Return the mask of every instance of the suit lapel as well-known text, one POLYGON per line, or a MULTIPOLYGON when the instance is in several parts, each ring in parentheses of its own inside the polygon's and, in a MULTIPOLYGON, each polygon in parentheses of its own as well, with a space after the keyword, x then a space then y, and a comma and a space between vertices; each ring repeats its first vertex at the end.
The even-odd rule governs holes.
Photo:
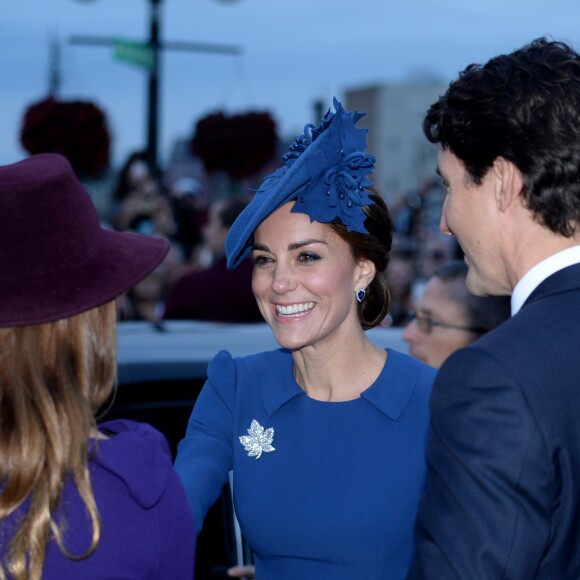
POLYGON ((524 307, 547 296, 563 292, 574 290, 580 290, 580 263, 567 267, 551 275, 538 286, 531 294, 525 302, 523 306, 524 307))

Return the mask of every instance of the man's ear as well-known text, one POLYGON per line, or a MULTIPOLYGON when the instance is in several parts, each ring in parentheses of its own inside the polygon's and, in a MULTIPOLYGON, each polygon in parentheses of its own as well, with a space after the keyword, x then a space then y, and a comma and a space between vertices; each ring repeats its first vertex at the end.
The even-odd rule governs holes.
POLYGON ((495 196, 498 209, 502 212, 507 211, 511 204, 520 202, 520 197, 523 187, 523 179, 521 173, 514 163, 502 157, 497 157, 494 161, 492 170, 496 179, 496 183, 495 196))

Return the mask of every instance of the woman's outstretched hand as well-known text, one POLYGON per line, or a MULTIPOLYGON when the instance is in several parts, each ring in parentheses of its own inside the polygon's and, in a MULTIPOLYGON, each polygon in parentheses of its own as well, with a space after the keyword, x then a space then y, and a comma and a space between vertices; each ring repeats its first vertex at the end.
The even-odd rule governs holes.
POLYGON ((254 566, 235 566, 228 569, 227 573, 230 577, 234 578, 238 578, 247 580, 251 580, 255 578, 255 570, 254 566))

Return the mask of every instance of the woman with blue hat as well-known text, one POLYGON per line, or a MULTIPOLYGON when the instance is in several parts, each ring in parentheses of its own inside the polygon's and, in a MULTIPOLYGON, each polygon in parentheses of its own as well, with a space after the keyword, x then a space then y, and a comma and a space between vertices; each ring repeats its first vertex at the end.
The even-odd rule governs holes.
POLYGON ((0 169, 0 577, 20 580, 118 578, 164 578, 192 580, 195 545, 194 525, 181 482, 173 469, 169 447, 163 435, 147 425, 125 420, 106 421, 97 426, 95 415, 110 404, 116 380, 116 298, 153 271, 165 258, 170 244, 163 238, 104 230, 88 194, 77 179, 68 161, 59 154, 39 154, 0 169))
POLYGON ((218 353, 208 368, 208 378, 194 408, 176 460, 199 530, 206 514, 233 469, 234 506, 244 534, 254 552, 256 577, 260 580, 297 579, 336 580, 405 578, 413 555, 413 524, 425 474, 424 452, 428 428, 428 403, 434 369, 391 349, 381 349, 368 338, 364 331, 379 324, 389 310, 389 295, 384 276, 391 246, 391 221, 384 201, 372 191, 369 179, 375 158, 366 152, 366 130, 354 127, 361 114, 346 112, 335 99, 335 113, 328 112, 318 127, 308 125, 285 156, 285 164, 267 178, 230 230, 226 244, 229 268, 234 268, 251 252, 254 265, 252 288, 261 311, 281 349, 236 359, 225 351, 218 353))

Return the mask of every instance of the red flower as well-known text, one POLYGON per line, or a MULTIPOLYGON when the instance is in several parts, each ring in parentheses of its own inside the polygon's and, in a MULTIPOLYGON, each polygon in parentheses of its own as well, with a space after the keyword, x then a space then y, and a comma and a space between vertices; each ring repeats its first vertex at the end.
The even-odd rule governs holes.
POLYGON ((205 117, 197 123, 195 133, 191 142, 192 152, 203 161, 205 168, 207 172, 223 171, 234 179, 241 179, 255 174, 268 163, 276 152, 277 137, 275 124, 269 113, 262 113, 252 112, 228 117, 222 111, 205 117))
POLYGON ((60 153, 66 157, 79 176, 96 177, 108 166, 111 142, 105 115, 97 106, 89 102, 75 101, 69 102, 59 101, 53 98, 48 98, 32 105, 26 110, 20 137, 21 143, 28 153, 33 154, 49 152, 60 153))

